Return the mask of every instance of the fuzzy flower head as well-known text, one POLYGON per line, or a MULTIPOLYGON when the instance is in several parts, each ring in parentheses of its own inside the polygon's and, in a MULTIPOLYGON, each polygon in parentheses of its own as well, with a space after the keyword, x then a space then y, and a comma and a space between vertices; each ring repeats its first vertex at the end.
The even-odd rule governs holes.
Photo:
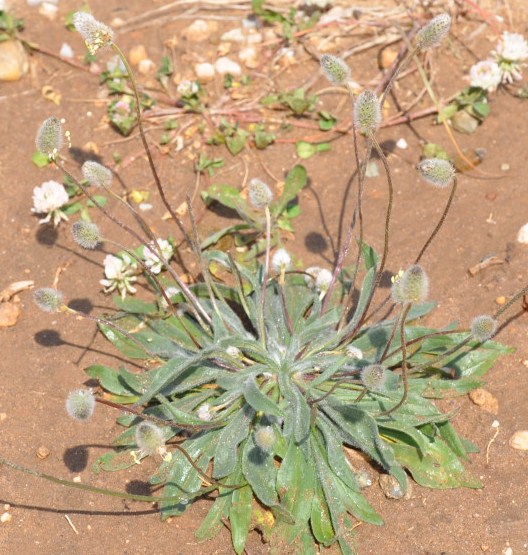
POLYGON ((83 38, 86 46, 90 54, 94 55, 100 50, 111 46, 114 38, 114 34, 111 28, 95 19, 92 15, 86 12, 76 12, 73 17, 73 22, 75 28, 83 38))
MULTIPOLYGON (((159 274, 163 268, 163 263, 158 256, 154 244, 151 242, 148 247, 145 247, 143 251, 143 257, 146 265, 152 273, 159 274)), ((156 241, 163 258, 168 262, 174 253, 174 248, 167 240, 159 238, 156 241)))
POLYGON ((200 405, 197 411, 197 415, 200 420, 205 421, 209 421, 211 420, 213 416, 210 410, 210 405, 206 403, 200 405))
POLYGON ((451 26, 451 17, 446 13, 442 13, 432 19, 417 33, 416 38, 418 48, 423 51, 438 46, 448 34, 451 26))
POLYGON ((382 120, 380 103, 376 94, 370 90, 364 90, 358 97, 354 105, 354 120, 356 128, 360 133, 367 135, 374 134, 377 130, 382 120))
POLYGON ((363 358, 363 353, 361 349, 352 345, 349 345, 345 347, 345 355, 353 359, 362 360, 363 358))
POLYGON ((279 248, 274 254, 271 261, 271 265, 273 269, 276 273, 281 273, 287 270, 291 264, 291 258, 288 252, 283 248, 279 248))
POLYGON ((64 304, 63 293, 53 288, 41 288, 34 291, 33 298, 35 303, 43 312, 56 312, 60 311, 64 304))
POLYGON ((74 241, 80 246, 85 249, 95 249, 101 240, 100 232, 98 226, 94 223, 84 221, 80 220, 72 225, 71 231, 74 241))
POLYGON ((63 185, 55 181, 51 180, 43 183, 40 187, 35 187, 33 191, 33 205, 32 212, 38 214, 46 214, 45 218, 39 220, 39 223, 49 223, 51 220, 56 227, 62 220, 68 221, 68 216, 60 209, 69 202, 69 197, 63 185))
POLYGON ((37 133, 35 142, 38 151, 48 156, 49 160, 55 160, 62 146, 63 142, 62 124, 60 119, 55 117, 50 117, 42 123, 37 133))
POLYGON ((187 80, 183 80, 178 84, 177 88, 177 92, 183 97, 190 97, 196 95, 199 91, 199 85, 194 81, 187 80))
POLYGON ((344 60, 335 56, 328 54, 323 54, 320 59, 320 64, 324 74, 331 83, 335 85, 341 85, 346 84, 350 77, 350 69, 344 60))
POLYGON ((104 266, 105 279, 99 281, 104 287, 104 292, 109 293, 117 290, 120 294, 123 300, 127 293, 133 294, 137 291, 132 285, 137 279, 136 275, 137 270, 137 266, 127 254, 124 254, 119 257, 110 254, 105 257, 103 264, 104 266))
POLYGON ((492 317, 488 315, 481 315, 476 317, 472 320, 471 327, 471 333, 476 340, 480 342, 484 342, 490 339, 496 333, 497 327, 497 321, 492 317))
POLYGON ((156 425, 148 421, 143 421, 136 427, 135 436, 136 444, 144 455, 152 455, 156 453, 163 453, 165 450, 165 439, 162 430, 156 425))
POLYGON ((97 187, 102 187, 107 188, 111 185, 113 177, 112 171, 108 168, 97 162, 90 160, 83 163, 81 170, 82 174, 85 180, 91 185, 97 187))
POLYGON ((79 389, 75 391, 70 392, 66 401, 66 409, 71 418, 78 421, 84 421, 89 419, 93 414, 95 406, 95 398, 92 391, 79 389))
POLYGON ((520 34, 512 33, 505 31, 502 35, 496 49, 493 53, 495 59, 501 71, 501 78, 503 83, 512 83, 522 78, 522 67, 525 66, 528 59, 528 43, 524 37, 520 34))
POLYGON ((319 292, 326 292, 330 285, 332 278, 332 273, 327 269, 322 268, 314 266, 315 267, 310 267, 305 270, 305 277, 304 277, 306 285, 311 289, 314 289, 319 292))
POLYGON ((440 188, 444 188, 450 185, 454 178, 456 173, 455 168, 452 163, 447 160, 436 158, 429 158, 421 161, 418 165, 418 170, 422 179, 434 186, 440 188))
POLYGON ((248 190, 248 197, 251 205, 258 209, 264 209, 270 205, 273 200, 273 194, 268 185, 259 179, 254 177, 249 183, 248 190))
POLYGON ((502 74, 499 66, 494 60, 485 60, 477 63, 472 66, 469 73, 470 81, 470 86, 473 87, 480 88, 488 92, 494 92, 502 81, 502 74))

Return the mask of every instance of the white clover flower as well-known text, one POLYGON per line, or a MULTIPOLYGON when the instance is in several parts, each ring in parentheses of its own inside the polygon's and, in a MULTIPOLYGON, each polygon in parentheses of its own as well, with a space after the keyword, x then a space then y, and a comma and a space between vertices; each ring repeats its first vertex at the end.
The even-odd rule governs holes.
POLYGON ((76 12, 73 16, 73 23, 75 28, 83 38, 86 46, 90 54, 94 55, 100 50, 108 47, 112 44, 114 36, 113 30, 103 23, 98 21, 90 14, 86 12, 76 12))
POLYGON ((498 64, 492 60, 485 60, 477 63, 472 66, 469 73, 471 87, 477 87, 489 92, 494 92, 501 82, 502 78, 501 70, 498 64))
POLYGON ((199 90, 198 84, 194 81, 186 80, 182 80, 177 87, 177 93, 184 97, 188 97, 197 94, 199 90))
POLYGON ((209 421, 211 420, 213 416, 210 411, 210 405, 205 403, 205 404, 200 405, 200 406, 197 411, 198 418, 203 421, 209 421))
POLYGON ((349 345, 345 347, 345 352, 348 357, 358 359, 358 360, 362 360, 363 358, 363 354, 362 350, 354 346, 350 345, 349 345))
POLYGON ((104 258, 104 271, 106 278, 99 281, 105 287, 104 292, 109 293, 117 289, 123 300, 127 293, 133 294, 137 291, 132 285, 137 279, 136 275, 137 265, 126 253, 119 257, 109 254, 104 258))
MULTIPOLYGON (((151 242, 143 251, 143 257, 146 265, 152 273, 159 274, 163 268, 163 263, 155 252, 154 244, 151 242)), ((168 262, 174 253, 174 248, 167 240, 159 238, 156 240, 159 248, 164 259, 168 262)))
POLYGON ((46 214, 46 217, 40 220, 39 223, 47 223, 52 221, 55 227, 63 220, 67 221, 68 217, 60 208, 69 202, 69 197, 63 185, 53 180, 45 182, 39 187, 35 187, 33 191, 33 205, 32 212, 38 214, 46 214))
POLYGON ((522 62, 528 59, 528 43, 524 37, 520 34, 504 31, 495 51, 499 57, 510 62, 522 62))
POLYGON ((522 35, 505 31, 502 36, 497 46, 496 51, 492 52, 497 63, 501 71, 501 78, 503 83, 512 83, 522 79, 522 67, 526 65, 526 61, 528 58, 528 43, 522 35))
POLYGON ((276 273, 280 273, 286 270, 290 266, 291 262, 291 258, 288 252, 283 248, 279 248, 274 254, 272 258, 271 263, 273 269, 276 273))

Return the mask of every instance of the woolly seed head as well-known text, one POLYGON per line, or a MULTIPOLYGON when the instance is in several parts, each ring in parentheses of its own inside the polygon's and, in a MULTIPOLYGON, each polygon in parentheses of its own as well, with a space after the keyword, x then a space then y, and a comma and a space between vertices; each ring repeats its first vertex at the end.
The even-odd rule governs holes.
POLYGON ((71 392, 69 394, 66 401, 66 409, 71 418, 80 421, 88 420, 93 414, 95 405, 95 398, 91 391, 79 389, 71 392))
POLYGON ((382 366, 378 364, 374 364, 366 366, 362 369, 360 375, 360 379, 362 383, 367 389, 371 390, 378 391, 382 390, 387 378, 387 373, 386 369, 382 366))
POLYGON ((35 291, 33 295, 34 300, 37 305, 42 311, 47 312, 58 312, 63 305, 63 294, 59 291, 53 288, 40 288, 35 291))
POLYGON ((439 45, 448 34, 451 26, 451 17, 446 13, 442 13, 430 20, 416 35, 417 45, 420 50, 424 51, 439 45))
POLYGON ((135 438, 137 446, 147 455, 155 454, 166 443, 161 429, 154 424, 148 421, 142 421, 137 427, 135 433, 135 438))
POLYGON ((447 160, 437 158, 423 159, 418 165, 418 170, 421 177, 427 182, 439 188, 445 188, 449 186, 455 177, 456 171, 452 163, 447 160))
POLYGON ((291 258, 288 252, 283 248, 279 248, 272 257, 271 263, 273 270, 277 273, 287 270, 291 263, 291 258))
POLYGON ((75 28, 83 38, 86 46, 90 53, 90 54, 94 55, 100 50, 108 47, 112 44, 114 36, 113 30, 103 23, 98 21, 90 14, 86 12, 76 12, 73 16, 73 23, 75 28))
POLYGON ((265 426, 257 429, 254 433, 254 439, 255 443, 259 449, 265 453, 271 453, 276 441, 275 432, 271 426, 265 426))
POLYGON ((411 265, 403 274, 400 279, 396 280, 393 284, 391 291, 393 301, 397 303, 419 303, 424 302, 427 297, 429 288, 429 282, 427 274, 420 265, 411 265))
POLYGON ((102 187, 107 188, 111 185, 113 177, 112 171, 108 168, 94 161, 89 160, 84 163, 81 169, 82 174, 85 180, 91 185, 97 187, 102 187))
POLYGON ((471 333, 476 340, 480 342, 484 342, 490 339, 495 334, 497 327, 497 321, 489 315, 481 315, 476 317, 472 320, 471 327, 471 333))
POLYGON ((100 242, 101 238, 98 226, 94 223, 79 221, 73 224, 71 228, 71 232, 74 240, 78 245, 85 249, 95 249, 100 242))
POLYGON ((62 146, 63 140, 62 125, 60 119, 55 117, 50 117, 41 124, 36 136, 36 147, 38 151, 48 156, 49 160, 55 160, 62 146))
POLYGON ((258 209, 263 209, 269 206, 273 199, 273 194, 268 185, 259 179, 254 177, 249 183, 249 189, 248 194, 249 200, 252 206, 258 209))
POLYGON ((347 64, 341 59, 335 56, 328 54, 323 54, 320 59, 320 65, 327 79, 334 85, 341 85, 346 83, 350 76, 350 70, 347 64))
POLYGON ((356 128, 360 133, 367 135, 375 133, 381 122, 381 109, 379 100, 376 94, 370 90, 364 90, 358 97, 354 105, 354 120, 356 128))

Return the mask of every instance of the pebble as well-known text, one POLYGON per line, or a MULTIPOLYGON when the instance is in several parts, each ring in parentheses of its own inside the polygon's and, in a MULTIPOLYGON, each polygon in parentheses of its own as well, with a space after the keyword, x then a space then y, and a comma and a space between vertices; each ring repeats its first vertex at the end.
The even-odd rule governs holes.
POLYGON ((220 38, 221 41, 229 42, 242 43, 246 42, 246 35, 243 30, 239 28, 235 28, 223 33, 220 38))
POLYGON ((40 5, 39 10, 39 14, 43 16, 47 19, 51 21, 56 20, 58 13, 58 7, 56 3, 52 3, 48 1, 49 2, 44 2, 40 5))
POLYGON ((181 36, 191 42, 202 42, 207 40, 218 28, 218 23, 215 21, 208 21, 197 19, 191 25, 186 28, 181 32, 181 36))
POLYGON ((396 143, 396 146, 401 149, 406 149, 408 148, 408 144, 406 140, 404 138, 400 138, 396 143))
POLYGON ((148 59, 147 52, 145 46, 140 44, 133 47, 129 52, 129 57, 128 55, 129 60, 132 65, 137 66, 142 61, 148 59))
POLYGON ((72 48, 69 44, 65 43, 63 43, 59 52, 59 56, 63 58, 72 59, 74 58, 74 53, 72 48))
POLYGON ((17 322, 20 316, 21 312, 20 306, 16 304, 9 302, 5 302, 0 305, 0 328, 10 327, 14 326, 17 322))
POLYGON ((214 64, 214 68, 218 74, 223 75, 229 74, 236 77, 242 74, 241 66, 229 58, 225 57, 219 57, 214 64))
POLYGON ((156 70, 156 66, 154 62, 152 60, 148 59, 142 59, 138 64, 138 72, 142 75, 153 75, 156 70))
POLYGON ((199 63, 194 66, 194 70, 198 80, 201 82, 205 82, 210 81, 214 79, 215 73, 215 69, 213 65, 209 63, 199 63))
POLYGON ((482 388, 479 388, 474 390, 469 393, 469 397, 473 403, 494 415, 497 415, 499 411, 499 405, 498 401, 491 393, 486 390, 482 388))
POLYGON ((475 132, 479 125, 479 121, 475 118, 471 116, 466 110, 461 110, 457 112, 451 119, 454 129, 462 133, 471 134, 475 132))
POLYGON ((41 446, 37 448, 36 454, 37 458, 41 460, 48 458, 51 453, 50 449, 45 446, 41 446))
POLYGON ((26 74, 29 68, 29 63, 27 53, 19 40, 8 40, 6 41, 0 42, 0 81, 17 81, 25 74, 26 74))
POLYGON ((524 244, 528 244, 528 223, 525 223, 519 230, 517 236, 517 241, 520 243, 524 244))
POLYGON ((6 523, 11 521, 12 520, 12 516, 10 513, 6 512, 4 512, 0 517, 0 522, 2 523, 6 523))
POLYGON ((254 69, 258 67, 259 63, 257 50, 252 46, 247 46, 249 47, 242 48, 239 53, 239 59, 243 62, 246 67, 250 69, 254 69))
POLYGON ((387 498, 394 499, 409 499, 412 495, 412 484, 408 479, 407 491, 404 493, 400 485, 394 476, 387 474, 382 474, 379 478, 379 484, 381 489, 387 498))
POLYGON ((506 297, 504 296, 500 296, 495 299, 495 303, 500 306, 505 304, 506 302, 506 297))
POLYGON ((371 160, 367 165, 365 176, 368 178, 378 177, 380 175, 380 171, 377 163, 376 162, 371 160))
POLYGON ((501 171, 506 172, 510 170, 510 164, 506 163, 502 163, 500 167, 501 171))
POLYGON ((379 58, 379 65, 380 69, 386 69, 390 67, 396 59, 398 55, 398 50, 391 48, 386 48, 381 51, 379 58))
POLYGON ((510 446, 515 449, 519 450, 528 451, 528 430, 521 430, 515 432, 512 436, 509 441, 510 446))

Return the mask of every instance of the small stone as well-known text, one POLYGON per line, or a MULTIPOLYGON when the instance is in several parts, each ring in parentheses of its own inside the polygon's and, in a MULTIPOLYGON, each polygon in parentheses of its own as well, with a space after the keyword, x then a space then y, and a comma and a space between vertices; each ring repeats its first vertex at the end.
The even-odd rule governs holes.
POLYGON ((528 223, 525 223, 519 230, 517 236, 517 241, 520 243, 524 244, 528 244, 528 223))
POLYGON ((139 73, 146 76, 147 75, 152 75, 156 71, 156 67, 154 62, 152 60, 148 59, 142 59, 138 64, 138 73, 139 73))
POLYGON ((235 28, 228 31, 222 34, 220 38, 221 41, 229 42, 242 43, 246 42, 246 36, 243 30, 239 28, 235 28))
POLYGON ((408 144, 406 140, 404 138, 400 138, 396 143, 396 146, 401 149, 406 149, 408 148, 408 144))
POLYGON ((21 312, 20 306, 11 302, 7 302, 0 304, 0 328, 10 327, 14 326, 17 322, 20 316, 21 312))
POLYGON ((77 483, 81 483, 82 479, 81 480, 81 476, 76 476, 73 478, 73 482, 77 483))
POLYGON ((380 69, 387 69, 393 64, 396 59, 398 55, 398 50, 389 47, 382 50, 379 57, 379 65, 380 69))
POLYGON ((63 58, 72 59, 74 58, 74 53, 72 48, 69 44, 65 43, 63 43, 59 52, 59 56, 63 58))
POLYGON ((133 47, 129 52, 129 57, 128 55, 129 60, 132 65, 137 66, 142 61, 148 59, 147 51, 144 45, 140 44, 133 47))
POLYGON ((497 415, 499 411, 499 405, 498 401, 491 393, 486 390, 482 388, 479 388, 474 390, 469 393, 469 397, 473 403, 494 415, 497 415))
POLYGON ((218 74, 223 75, 229 74, 235 77, 241 75, 242 71, 240 65, 232 60, 226 57, 221 57, 216 60, 214 67, 218 74))
POLYGON ((387 474, 382 474, 379 478, 379 484, 381 489, 387 498, 394 499, 409 499, 412 495, 412 486, 410 481, 408 479, 407 487, 407 491, 404 493, 400 485, 394 476, 387 474))
POLYGON ((258 67, 259 63, 257 50, 252 46, 245 47, 247 48, 242 48, 239 53, 239 59, 243 62, 246 67, 250 69, 254 69, 258 67))
POLYGON ((506 302, 506 297, 504 296, 500 296, 495 299, 495 303, 500 306, 505 304, 506 302))
POLYGON ((50 453, 51 453, 50 449, 45 446, 40 446, 37 450, 36 454, 37 458, 43 460, 49 457, 50 453))
POLYGON ((461 110, 457 112, 451 119, 454 129, 462 133, 469 134, 473 134, 479 126, 479 121, 475 118, 471 116, 466 110, 461 110))
POLYGON ((377 177, 380 175, 380 171, 377 163, 376 162, 372 160, 368 162, 366 170, 365 175, 368 178, 372 178, 377 177))
POLYGON ((528 430, 522 430, 520 431, 516 431, 512 436, 509 441, 510 446, 515 449, 524 451, 528 450, 528 430))
POLYGON ((181 32, 181 36, 191 42, 202 42, 207 40, 211 35, 214 32, 218 29, 218 23, 215 21, 208 21, 197 19, 191 25, 186 28, 181 32))
POLYGON ((58 13, 58 7, 56 4, 49 2, 42 2, 39 8, 39 14, 43 16, 47 19, 51 21, 56 20, 58 13))
POLYGON ((12 516, 10 513, 6 512, 4 512, 0 517, 0 522, 2 523, 6 523, 11 521, 12 520, 12 516))
POLYGON ((29 63, 27 53, 19 40, 8 40, 6 41, 0 42, 0 81, 17 81, 25 74, 26 74, 29 68, 29 63))
POLYGON ((198 80, 201 82, 205 82, 210 81, 214 78, 215 74, 215 70, 213 65, 209 63, 199 63, 194 66, 194 70, 198 80))
POLYGON ((500 167, 501 171, 506 172, 510 170, 510 164, 506 163, 502 163, 500 167))
POLYGON ((0 422, 5 420, 7 418, 7 414, 3 412, 1 413, 0 414, 0 422))

